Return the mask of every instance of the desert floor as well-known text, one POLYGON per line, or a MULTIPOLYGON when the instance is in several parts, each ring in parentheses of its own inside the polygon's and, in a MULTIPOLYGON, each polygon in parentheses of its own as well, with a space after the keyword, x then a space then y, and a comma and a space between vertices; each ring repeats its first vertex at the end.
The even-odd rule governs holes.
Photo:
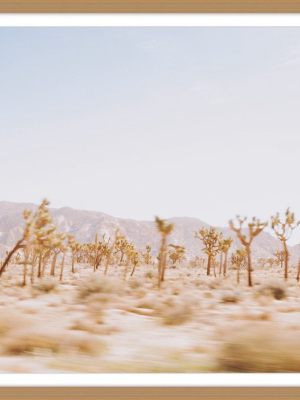
POLYGON ((236 271, 230 267, 226 277, 207 277, 205 268, 193 268, 182 266, 166 269, 166 279, 161 290, 157 289, 156 267, 138 265, 135 275, 124 280, 124 266, 110 267, 107 277, 103 276, 103 267, 94 273, 90 265, 77 265, 75 274, 70 273, 70 265, 66 266, 63 282, 59 283, 59 277, 36 279, 33 285, 22 286, 22 267, 11 265, 2 276, 0 283, 0 372, 20 373, 79 372, 89 373, 98 372, 300 372, 300 285, 296 280, 296 267, 291 267, 289 282, 285 283, 283 279, 283 270, 278 267, 260 269, 254 266, 253 275, 254 286, 248 289, 246 271, 242 269, 240 284, 236 284, 236 271))

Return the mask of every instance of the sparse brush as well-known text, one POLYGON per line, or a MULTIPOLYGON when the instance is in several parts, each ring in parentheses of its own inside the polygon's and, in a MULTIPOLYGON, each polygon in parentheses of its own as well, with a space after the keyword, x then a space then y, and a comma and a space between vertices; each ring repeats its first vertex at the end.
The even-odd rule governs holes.
POLYGON ((153 270, 149 270, 144 274, 145 278, 151 279, 156 278, 157 278, 157 272, 156 274, 153 270))
POLYGON ((90 276, 85 280, 83 281, 78 289, 79 296, 82 300, 94 294, 99 293, 106 293, 110 294, 119 292, 121 288, 121 284, 119 280, 110 277, 106 277, 101 275, 93 274, 95 275, 90 276))
POLYGON ((240 293, 236 291, 231 291, 227 290, 221 293, 221 301, 224 303, 238 303, 241 299, 241 295, 240 293))
POLYGON ((2 342, 3 354, 16 355, 29 355, 37 353, 41 351, 48 351, 52 353, 72 353, 95 354, 103 350, 103 343, 101 342, 94 336, 85 332, 67 331, 61 331, 51 328, 37 328, 35 329, 29 328, 20 331, 16 331, 13 333, 2 342))
POLYGON ((128 283, 131 289, 136 289, 140 288, 144 285, 144 281, 140 278, 137 277, 129 279, 128 283))
POLYGON ((58 283, 54 278, 48 277, 46 278, 42 278, 36 281, 32 286, 32 291, 34 294, 38 294, 54 292, 57 289, 58 283))
POLYGON ((156 315, 162 318, 163 323, 166 325, 180 325, 190 320, 192 314, 192 310, 190 306, 187 302, 182 299, 178 300, 172 296, 171 296, 164 299, 155 306, 156 315))
POLYGON ((251 322, 251 324, 247 324, 243 326, 238 326, 235 330, 233 327, 226 333, 221 335, 224 341, 218 358, 219 368, 220 372, 275 373, 300 372, 300 350, 299 346, 300 336, 300 331, 291 330, 268 322, 251 322))
POLYGON ((9 333, 10 331, 19 329, 29 324, 30 320, 23 315, 22 313, 15 310, 1 309, 0 312, 0 336, 3 336, 9 333))
POLYGON ((258 287, 257 292, 260 295, 268 296, 272 296, 277 300, 281 300, 285 298, 287 294, 286 293, 286 288, 281 282, 274 280, 271 281, 266 283, 265 284, 258 287))

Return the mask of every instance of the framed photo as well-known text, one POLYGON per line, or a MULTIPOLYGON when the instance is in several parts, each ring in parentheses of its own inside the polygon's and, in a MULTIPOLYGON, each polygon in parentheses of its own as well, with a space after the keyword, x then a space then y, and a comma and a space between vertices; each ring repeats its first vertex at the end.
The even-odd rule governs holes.
POLYGON ((298 108, 300 88, 300 2, 214 2, 195 1, 185 5, 180 2, 56 2, 0 1, 0 167, 3 172, 0 189, 0 398, 113 399, 187 399, 229 398, 238 399, 299 399, 300 347, 300 194, 297 183, 299 137, 298 108))

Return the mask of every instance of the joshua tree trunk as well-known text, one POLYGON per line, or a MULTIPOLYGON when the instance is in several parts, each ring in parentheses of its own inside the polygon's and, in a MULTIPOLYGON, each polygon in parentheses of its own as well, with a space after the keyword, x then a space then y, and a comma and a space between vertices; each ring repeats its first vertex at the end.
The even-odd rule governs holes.
POLYGON ((77 255, 74 255, 76 254, 72 255, 72 273, 75 273, 75 256, 77 255))
POLYGON ((211 257, 209 254, 208 256, 207 270, 207 274, 209 277, 210 273, 211 261, 211 257))
POLYGON ((55 276, 55 270, 57 257, 57 253, 55 253, 52 260, 51 269, 50 275, 53 276, 55 276))
POLYGON ((105 275, 106 275, 109 265, 111 256, 113 249, 112 251, 113 247, 108 253, 105 267, 104 274, 105 275))
POLYGON ((284 250, 285 254, 285 274, 284 276, 286 281, 288 278, 288 263, 289 255, 286 243, 286 241, 283 241, 284 250))
POLYGON ((221 250, 220 255, 220 262, 219 271, 219 275, 223 274, 222 273, 222 269, 223 257, 223 253, 221 250))
POLYGON ((216 274, 215 263, 215 259, 213 256, 212 262, 213 266, 214 274, 215 278, 217 275, 216 274))
POLYGON ((298 283, 300 279, 300 261, 299 259, 298 266, 297 279, 298 283))
POLYGON ((65 253, 63 253, 62 261, 61 266, 60 277, 60 281, 64 280, 63 279, 64 264, 65 262, 65 253))
POLYGON ((28 248, 27 247, 25 251, 24 266, 23 281, 23 286, 26 286, 27 270, 28 256, 29 256, 28 252, 28 248))
POLYGON ((246 249, 248 261, 248 286, 252 287, 252 279, 251 262, 251 253, 250 246, 246 246, 246 249))
POLYGON ((33 256, 32 264, 31 269, 31 284, 35 283, 34 282, 34 275, 35 265, 37 258, 37 256, 33 256))
POLYGON ((39 255, 38 271, 38 275, 39 279, 41 276, 41 274, 42 270, 41 272, 42 264, 42 255, 39 255))
POLYGON ((237 261, 237 283, 241 282, 240 281, 240 269, 241 261, 239 258, 237 261))
POLYGON ((160 255, 158 267, 158 288, 160 288, 163 276, 164 271, 163 273, 164 265, 163 267, 164 261, 164 257, 166 241, 166 237, 164 236, 163 235, 160 250, 160 255))
POLYGON ((21 244, 24 239, 23 237, 22 239, 18 241, 14 248, 12 250, 8 255, 3 264, 1 267, 0 272, 0 277, 2 276, 3 272, 4 272, 6 267, 9 263, 10 260, 13 255, 19 248, 24 247, 21 244))
POLYGON ((46 267, 48 260, 50 257, 50 252, 44 256, 43 259, 41 273, 41 277, 43 277, 45 272, 46 267))
POLYGON ((133 276, 134 272, 135 272, 136 264, 135 262, 130 276, 133 276))
POLYGON ((226 276, 227 268, 227 263, 228 251, 225 251, 225 255, 224 264, 223 272, 224 276, 226 276))
POLYGON ((167 256, 166 251, 164 254, 162 268, 162 274, 161 281, 164 282, 165 278, 165 273, 167 258, 167 256))

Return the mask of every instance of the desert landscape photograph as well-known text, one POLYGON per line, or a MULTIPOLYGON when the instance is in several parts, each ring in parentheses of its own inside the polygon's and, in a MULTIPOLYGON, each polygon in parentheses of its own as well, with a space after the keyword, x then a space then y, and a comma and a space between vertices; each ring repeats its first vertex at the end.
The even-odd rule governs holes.
POLYGON ((300 189, 297 181, 299 168, 300 28, 101 28, 0 28, 0 257, 0 373, 300 373, 300 189))

